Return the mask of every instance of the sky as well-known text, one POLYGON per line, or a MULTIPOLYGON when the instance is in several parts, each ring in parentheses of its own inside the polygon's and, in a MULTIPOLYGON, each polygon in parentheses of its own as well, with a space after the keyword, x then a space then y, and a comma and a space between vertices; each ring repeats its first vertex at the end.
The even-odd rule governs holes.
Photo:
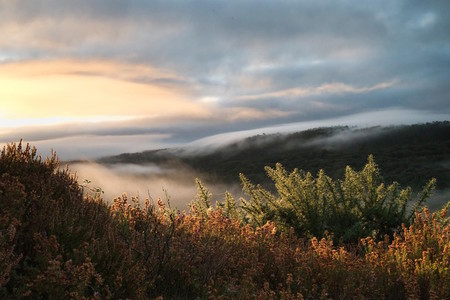
POLYGON ((384 124, 411 123, 450 119, 450 0, 315 1, 256 1, 234 0, 221 1, 65 0, 0 0, 0 145, 22 139, 46 153, 53 147, 61 159, 85 159, 121 153, 176 146, 201 144, 262 132, 295 130, 307 126, 358 124, 384 124))

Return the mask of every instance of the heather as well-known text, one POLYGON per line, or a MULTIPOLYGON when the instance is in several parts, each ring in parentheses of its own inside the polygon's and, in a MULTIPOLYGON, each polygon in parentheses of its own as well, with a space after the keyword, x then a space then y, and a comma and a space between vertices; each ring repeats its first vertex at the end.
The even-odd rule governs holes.
POLYGON ((281 165, 266 168, 267 175, 275 185, 270 192, 241 175, 245 198, 237 200, 229 193, 214 203, 212 193, 197 179, 198 194, 186 212, 170 208, 170 199, 141 199, 124 195, 109 204, 101 198, 101 189, 80 185, 68 169, 61 169, 55 155, 41 160, 35 149, 21 144, 9 144, 1 153, 0 164, 0 299, 127 299, 167 298, 204 299, 441 299, 450 298, 450 228, 447 207, 432 213, 424 206, 436 183, 431 179, 418 196, 395 182, 385 183, 372 156, 360 172, 347 167, 343 179, 333 180, 321 170, 316 176, 301 170, 288 171, 281 165))

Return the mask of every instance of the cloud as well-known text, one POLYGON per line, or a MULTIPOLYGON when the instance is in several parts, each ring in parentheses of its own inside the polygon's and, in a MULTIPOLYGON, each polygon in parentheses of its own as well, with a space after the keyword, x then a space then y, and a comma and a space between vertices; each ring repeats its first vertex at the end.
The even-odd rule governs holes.
POLYGON ((171 207, 183 210, 188 210, 188 204, 195 198, 197 191, 195 183, 195 178, 200 178, 202 182, 214 195, 214 200, 223 201, 226 189, 236 195, 242 195, 241 188, 237 185, 224 184, 216 181, 212 181, 205 175, 195 172, 186 166, 182 165, 167 167, 152 164, 146 165, 121 164, 109 165, 103 165, 91 162, 83 162, 69 165, 71 172, 76 174, 79 183, 82 184, 86 180, 90 181, 89 188, 100 188, 105 192, 102 196, 106 202, 110 202, 114 199, 121 196, 125 193, 130 197, 137 195, 142 202, 147 198, 151 197, 154 200, 160 198, 166 202, 166 191, 170 199, 171 207))
POLYGON ((0 65, 0 84, 4 87, 0 91, 0 103, 2 107, 2 115, 11 118, 44 118, 56 116, 65 117, 94 117, 108 115, 147 116, 155 115, 159 116, 194 115, 203 116, 208 115, 208 110, 194 102, 187 91, 183 93, 174 89, 170 89, 153 84, 135 83, 135 78, 144 74, 151 78, 166 78, 177 77, 166 72, 159 72, 149 67, 104 62, 56 61, 32 61, 34 62, 12 63, 0 65))
MULTIPOLYGON (((177 144, 164 142, 167 136, 159 134, 130 134, 128 135, 85 135, 67 136, 48 139, 37 139, 33 140, 27 139, 23 139, 23 143, 29 143, 37 148, 40 156, 47 157, 53 149, 61 160, 76 160, 95 159, 100 157, 128 152, 139 152, 150 149, 159 148, 164 148, 169 145, 174 146, 177 144)), ((19 140, 11 140, 17 142, 19 140)))
MULTIPOLYGON (((446 113, 440 114, 411 110, 397 109, 383 110, 353 114, 341 117, 319 120, 281 124, 268 127, 217 134, 193 141, 186 146, 187 151, 208 151, 227 144, 235 142, 248 137, 264 134, 289 133, 297 132, 313 128, 337 126, 356 126, 362 128, 375 126, 408 125, 418 123, 423 123, 435 121, 442 121, 450 119, 450 114, 446 113)), ((338 141, 341 136, 335 136, 338 141)))
POLYGON ((143 201, 150 197, 155 200, 159 198, 167 201, 164 188, 169 194, 173 208, 183 209, 187 209, 187 204, 194 199, 196 192, 196 187, 194 182, 195 176, 188 169, 183 169, 186 176, 184 179, 174 174, 173 170, 162 169, 155 165, 143 166, 125 165, 107 166, 94 163, 70 164, 70 169, 77 175, 80 185, 86 180, 90 181, 89 187, 94 188, 100 187, 105 193, 102 197, 109 202, 125 193, 130 197, 137 196, 143 201))
POLYGON ((367 87, 355 87, 347 84, 341 83, 329 83, 323 84, 317 87, 298 88, 294 88, 273 92, 256 95, 241 96, 236 99, 241 100, 255 100, 267 98, 284 98, 286 99, 297 98, 327 94, 357 94, 366 93, 382 89, 386 89, 393 86, 396 82, 393 81, 389 82, 385 82, 379 83, 375 85, 367 87))
POLYGON ((337 118, 348 115, 397 108, 427 112, 449 113, 450 20, 446 14, 450 7, 449 1, 386 0, 374 1, 214 1, 193 0, 188 3, 171 1, 52 0, 18 1, 0 0, 0 137, 2 141, 16 140, 21 137, 46 143, 54 139, 70 139, 86 136, 102 139, 111 134, 119 144, 120 136, 160 136, 164 138, 149 138, 159 145, 184 143, 222 133, 251 130, 285 124, 337 118))

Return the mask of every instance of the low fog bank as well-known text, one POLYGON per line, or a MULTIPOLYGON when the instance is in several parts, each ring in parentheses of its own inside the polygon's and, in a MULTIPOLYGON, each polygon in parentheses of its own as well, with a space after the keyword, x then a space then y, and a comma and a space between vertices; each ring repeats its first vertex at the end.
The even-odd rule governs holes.
POLYGON ((264 133, 223 144, 217 143, 215 146, 199 144, 195 146, 190 145, 183 148, 178 148, 164 149, 165 153, 180 157, 188 158, 192 158, 210 155, 218 153, 225 157, 229 157, 244 151, 269 147, 276 145, 277 151, 288 151, 298 149, 315 149, 335 151, 335 150, 349 147, 356 144, 365 142, 384 135, 401 128, 401 125, 387 127, 377 126, 369 127, 347 126, 317 127, 295 132, 283 133, 278 132, 268 134, 264 133))
POLYGON ((195 178, 199 178, 202 182, 213 194, 213 201, 222 201, 224 198, 225 191, 230 191, 237 199, 242 195, 242 190, 240 186, 220 183, 209 178, 205 175, 194 171, 186 166, 180 165, 169 167, 162 167, 155 164, 147 164, 143 165, 131 164, 101 164, 93 162, 82 162, 78 163, 73 163, 69 165, 71 172, 76 174, 79 183, 82 184, 86 180, 90 181, 89 188, 100 188, 105 192, 102 196, 105 201, 109 203, 114 199, 126 193, 130 200, 132 196, 138 196, 142 203, 149 197, 154 200, 161 198, 166 202, 166 190, 172 207, 181 210, 188 210, 188 204, 196 197, 197 189, 195 182, 195 178))
MULTIPOLYGON (((447 121, 450 119, 450 115, 446 113, 437 113, 422 111, 411 110, 400 108, 393 108, 384 110, 364 112, 335 118, 311 121, 306 121, 289 123, 255 129, 229 132, 208 136, 191 142, 184 145, 178 152, 178 154, 183 152, 188 155, 205 154, 213 152, 222 147, 239 142, 253 136, 262 135, 272 136, 278 134, 289 134, 308 130, 316 128, 335 127, 347 126, 354 129, 350 134, 353 139, 358 137, 357 129, 375 128, 376 127, 385 128, 395 126, 418 124, 424 124, 428 122, 447 121)), ((350 137, 343 135, 335 137, 326 143, 333 143, 337 141, 344 142, 348 141, 350 137)), ((359 137, 363 137, 366 133, 362 132, 359 137)), ((318 141, 319 145, 323 141, 318 141)))
POLYGON ((330 135, 325 137, 321 137, 315 138, 303 144, 304 147, 315 147, 324 149, 328 150, 332 150, 343 146, 347 147, 351 144, 366 141, 370 139, 388 132, 390 130, 394 127, 385 127, 375 126, 377 127, 358 128, 360 127, 346 128, 341 128, 335 131, 330 135))

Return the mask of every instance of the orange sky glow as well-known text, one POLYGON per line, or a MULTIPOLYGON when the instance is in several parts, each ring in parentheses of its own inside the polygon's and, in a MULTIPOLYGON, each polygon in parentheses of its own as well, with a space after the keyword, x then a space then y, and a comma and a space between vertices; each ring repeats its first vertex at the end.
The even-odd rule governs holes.
POLYGON ((141 74, 151 78, 175 78, 176 75, 146 67, 100 61, 76 62, 78 61, 60 60, 62 61, 12 63, 0 65, 0 100, 1 105, 0 120, 0 127, 11 127, 35 125, 47 125, 51 124, 78 121, 88 122, 117 121, 135 118, 152 116, 171 117, 179 115, 208 116, 208 112, 204 105, 196 104, 188 93, 149 83, 141 83, 136 80, 141 74))

